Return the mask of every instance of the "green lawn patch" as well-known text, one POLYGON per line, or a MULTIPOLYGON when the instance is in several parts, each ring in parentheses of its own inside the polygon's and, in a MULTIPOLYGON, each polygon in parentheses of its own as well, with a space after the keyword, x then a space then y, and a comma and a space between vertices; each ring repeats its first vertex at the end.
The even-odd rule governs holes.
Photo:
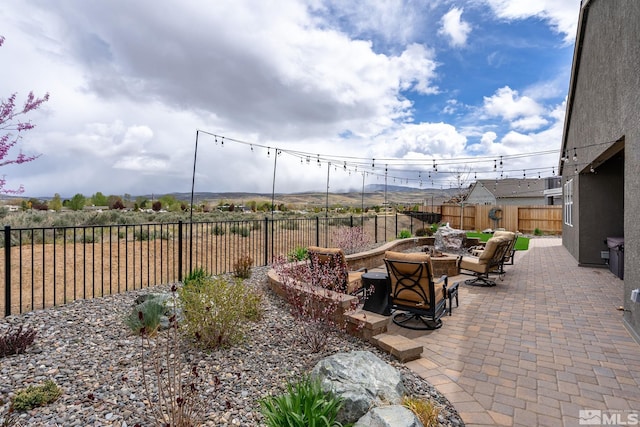
MULTIPOLYGON (((528 250, 529 244, 530 239, 522 236, 518 236, 515 246, 515 250, 528 250)), ((467 237, 474 238, 479 238, 481 242, 486 242, 493 235, 488 233, 474 232, 466 232, 467 237)))

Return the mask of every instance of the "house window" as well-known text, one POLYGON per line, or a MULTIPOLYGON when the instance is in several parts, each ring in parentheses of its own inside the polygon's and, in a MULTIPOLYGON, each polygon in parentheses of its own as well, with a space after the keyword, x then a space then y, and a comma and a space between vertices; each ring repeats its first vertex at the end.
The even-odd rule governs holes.
POLYGON ((573 225, 572 221, 573 195, 573 179, 569 179, 564 185, 564 224, 571 226, 573 225))

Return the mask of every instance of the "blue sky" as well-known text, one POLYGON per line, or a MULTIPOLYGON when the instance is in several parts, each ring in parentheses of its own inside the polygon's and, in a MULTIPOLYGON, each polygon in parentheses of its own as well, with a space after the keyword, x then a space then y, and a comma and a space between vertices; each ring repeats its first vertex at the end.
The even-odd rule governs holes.
POLYGON ((271 192, 274 167, 277 163, 276 192, 326 190, 328 172, 331 191, 358 189, 362 182, 379 183, 387 175, 412 186, 447 187, 470 183, 476 178, 551 176, 558 160, 580 0, 471 0, 393 1, 287 0, 271 1, 243 0, 186 0, 177 5, 153 1, 9 0, 0 11, 1 33, 6 39, 0 50, 3 65, 0 98, 16 92, 21 101, 32 89, 38 94, 50 93, 50 101, 30 118, 38 127, 24 136, 20 146, 24 152, 42 154, 36 161, 16 167, 4 166, 9 188, 25 185, 26 195, 121 194, 188 192, 191 188, 196 130, 202 130, 198 137, 197 191, 271 192), (504 168, 494 170, 502 156, 504 168), (275 148, 282 152, 274 163, 275 148))

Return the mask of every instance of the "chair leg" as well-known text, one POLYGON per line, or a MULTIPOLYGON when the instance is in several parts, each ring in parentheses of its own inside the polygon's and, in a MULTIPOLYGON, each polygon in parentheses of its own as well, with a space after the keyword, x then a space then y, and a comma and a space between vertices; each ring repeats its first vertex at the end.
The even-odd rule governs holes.
POLYGON ((496 282, 484 276, 479 275, 472 279, 468 279, 464 281, 465 284, 470 286, 491 287, 496 286, 496 282))
POLYGON ((442 325, 442 320, 438 318, 434 320, 418 314, 406 312, 399 312, 392 316, 393 323, 401 327, 402 327, 414 330, 432 330, 440 328, 442 325))

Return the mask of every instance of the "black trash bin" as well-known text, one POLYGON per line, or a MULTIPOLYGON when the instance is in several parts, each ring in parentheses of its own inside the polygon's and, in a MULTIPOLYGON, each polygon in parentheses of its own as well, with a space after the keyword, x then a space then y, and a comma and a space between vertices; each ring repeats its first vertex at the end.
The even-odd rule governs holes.
POLYGON ((624 237, 607 237, 607 245, 609 249, 609 267, 610 271, 621 279, 623 279, 624 273, 624 237))

